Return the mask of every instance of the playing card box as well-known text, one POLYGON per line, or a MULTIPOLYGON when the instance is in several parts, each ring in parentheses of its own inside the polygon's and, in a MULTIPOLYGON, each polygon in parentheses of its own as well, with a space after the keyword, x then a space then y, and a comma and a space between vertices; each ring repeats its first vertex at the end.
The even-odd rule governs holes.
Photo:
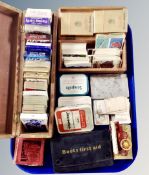
POLYGON ((34 132, 25 132, 24 128, 20 120, 20 115, 22 108, 23 83, 23 67, 25 44, 24 19, 24 12, 9 5, 2 2, 0 2, 0 21, 1 25, 0 34, 0 48, 2 48, 0 54, 0 115, 0 137, 7 138, 18 136, 26 137, 27 138, 31 137, 38 138, 42 137, 43 138, 51 138, 53 134, 54 113, 55 101, 55 96, 56 90, 55 92, 56 69, 56 58, 57 36, 57 28, 58 20, 57 15, 53 13, 52 20, 52 29, 51 33, 53 38, 52 39, 52 55, 51 62, 52 62, 50 83, 48 88, 49 90, 48 95, 49 93, 50 103, 48 109, 49 120, 48 121, 48 130, 44 132, 32 133, 34 132))
POLYGON ((58 132, 61 134, 71 133, 75 133, 80 132, 78 133, 84 132, 88 132, 93 130, 94 129, 93 118, 92 109, 91 105, 80 105, 76 106, 70 106, 60 108, 56 108, 55 114, 55 118, 57 126, 58 132))
MULTIPOLYGON (((94 61, 97 56, 92 52, 96 51, 96 36, 99 34, 103 34, 107 35, 111 33, 126 35, 128 28, 128 13, 127 8, 123 7, 63 7, 59 9, 58 17, 59 15, 59 19, 58 52, 59 52, 58 59, 59 64, 58 68, 60 72, 66 73, 71 72, 78 73, 82 72, 91 73, 122 73, 127 71, 127 39, 124 39, 122 45, 120 59, 118 63, 118 66, 114 67, 114 62, 106 58, 105 65, 100 65, 99 62, 94 61), (82 44, 86 43, 87 56, 83 66, 83 59, 82 62, 74 60, 74 61, 65 62, 63 47, 64 44, 71 46, 71 44, 82 44), (90 64, 88 63, 87 59, 90 59, 90 64)), ((113 48, 119 46, 120 40, 116 38, 111 39, 112 44, 111 47, 113 48)))

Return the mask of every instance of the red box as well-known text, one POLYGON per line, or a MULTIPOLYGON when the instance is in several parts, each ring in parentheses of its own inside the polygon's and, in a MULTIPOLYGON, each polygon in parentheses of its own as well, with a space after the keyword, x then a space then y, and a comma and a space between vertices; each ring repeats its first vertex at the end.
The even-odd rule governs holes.
POLYGON ((15 163, 20 165, 35 166, 42 166, 43 164, 44 154, 44 150, 45 140, 43 139, 32 139, 20 138, 16 138, 15 147, 15 152, 14 159, 15 163))

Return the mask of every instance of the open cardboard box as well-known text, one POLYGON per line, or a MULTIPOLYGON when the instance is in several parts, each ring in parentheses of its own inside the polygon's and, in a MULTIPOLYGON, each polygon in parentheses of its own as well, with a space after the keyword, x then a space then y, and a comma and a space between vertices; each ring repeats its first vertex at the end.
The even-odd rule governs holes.
POLYGON ((8 138, 18 136, 29 138, 31 137, 38 138, 51 138, 53 134, 54 115, 55 105, 55 96, 56 92, 55 88, 56 76, 56 58, 57 38, 57 34, 58 18, 56 14, 53 14, 52 31, 53 41, 52 46, 53 44, 52 60, 52 64, 50 80, 49 95, 50 102, 49 109, 49 126, 47 132, 30 133, 24 131, 24 128, 20 120, 20 116, 22 105, 23 80, 23 67, 25 43, 25 35, 23 31, 23 13, 22 11, 4 3, 0 2, 0 21, 1 25, 0 34, 0 49, 1 47, 0 56, 0 138, 8 138))
MULTIPOLYGON (((127 52, 126 48, 127 46, 127 42, 125 39, 124 45, 122 49, 122 54, 121 59, 122 57, 122 63, 119 68, 68 68, 64 67, 63 61, 62 58, 61 43, 79 43, 84 42, 88 44, 93 43, 91 44, 91 48, 95 48, 95 39, 96 39, 95 35, 98 33, 102 34, 115 33, 127 33, 127 17, 127 9, 124 7, 79 7, 81 8, 75 7, 63 7, 59 9, 58 17, 59 16, 58 40, 59 44, 58 50, 59 56, 59 68, 58 68, 60 72, 66 73, 71 72, 76 73, 76 72, 97 73, 122 73, 126 72, 127 68, 127 52), (116 19, 117 12, 118 13, 122 13, 122 20, 124 21, 125 27, 119 29, 117 26, 118 30, 112 28, 108 28, 108 27, 103 21, 103 31, 102 31, 98 29, 96 30, 95 26, 101 25, 100 23, 99 25, 97 20, 92 19, 93 27, 92 27, 93 32, 85 35, 84 33, 80 31, 83 34, 78 33, 77 27, 76 26, 76 31, 72 29, 74 31, 69 30, 67 35, 66 33, 68 28, 70 28, 69 24, 67 27, 65 19, 66 20, 67 18, 67 23, 70 23, 75 28, 76 23, 83 22, 76 19, 72 22, 74 15, 79 13, 83 15, 83 13, 93 13, 97 12, 101 13, 108 12, 109 17, 111 12, 111 11, 115 13, 113 19, 114 17, 115 21, 119 19, 116 19), (70 17, 71 18, 68 17, 70 13, 73 13, 72 18, 70 17), (65 33, 65 29, 66 27, 66 31, 65 33), (68 16, 64 16, 67 15, 68 13, 68 16), (73 32, 75 33, 70 33, 73 32)), ((103 19, 101 15, 101 19, 100 20, 106 21, 106 15, 104 16, 103 14, 103 19)), ((109 20, 111 19, 107 19, 107 21, 109 20)), ((82 25, 83 27, 83 24, 79 24, 82 25)), ((86 48, 89 49, 91 49, 90 48, 86 48)))

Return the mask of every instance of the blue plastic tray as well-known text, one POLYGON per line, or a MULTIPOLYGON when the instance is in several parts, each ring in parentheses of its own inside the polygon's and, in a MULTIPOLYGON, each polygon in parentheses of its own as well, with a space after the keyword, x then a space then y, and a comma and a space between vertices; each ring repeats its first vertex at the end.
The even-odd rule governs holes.
MULTIPOLYGON (((128 27, 127 40, 127 56, 128 70, 127 72, 129 84, 130 98, 132 114, 132 134, 133 154, 133 160, 116 160, 114 161, 114 165, 110 167, 99 168, 88 170, 77 172, 80 173, 113 173, 122 171, 128 168, 134 161, 137 155, 138 148, 137 133, 136 111, 135 94, 135 89, 134 74, 134 70, 133 51, 133 45, 132 32, 130 26, 128 27)), ((45 159, 44 166, 42 167, 37 167, 19 166, 17 165, 19 168, 26 172, 34 174, 52 174, 54 173, 53 169, 52 164, 50 149, 50 141, 48 140, 46 141, 45 152, 45 159)), ((14 153, 14 139, 11 139, 11 145, 10 145, 12 157, 13 157, 14 153)))

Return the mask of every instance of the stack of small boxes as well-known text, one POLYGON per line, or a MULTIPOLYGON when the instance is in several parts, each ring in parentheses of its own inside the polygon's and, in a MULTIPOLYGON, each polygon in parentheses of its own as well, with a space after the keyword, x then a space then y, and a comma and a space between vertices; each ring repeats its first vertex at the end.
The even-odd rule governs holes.
POLYGON ((93 122, 92 105, 91 99, 89 96, 85 96, 83 95, 88 95, 89 91, 89 84, 88 77, 84 74, 63 74, 60 78, 60 92, 62 96, 58 99, 58 107, 56 110, 55 115, 56 121, 58 128, 59 133, 64 134, 69 133, 84 132, 93 130, 94 126, 93 122))
POLYGON ((47 131, 48 117, 47 111, 48 105, 48 89, 50 73, 51 65, 52 44, 51 33, 52 14, 51 10, 37 9, 27 9, 25 16, 25 29, 26 41, 24 59, 24 80, 23 99, 22 112, 20 118, 26 130, 30 132, 47 131))

